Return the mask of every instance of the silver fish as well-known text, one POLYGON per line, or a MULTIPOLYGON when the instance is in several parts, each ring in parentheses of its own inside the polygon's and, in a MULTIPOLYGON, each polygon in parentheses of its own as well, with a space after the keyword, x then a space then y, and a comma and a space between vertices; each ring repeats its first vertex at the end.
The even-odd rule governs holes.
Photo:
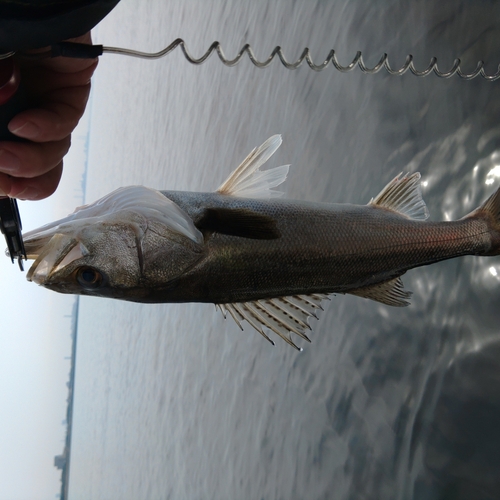
POLYGON ((28 258, 35 259, 26 279, 58 292, 106 297, 146 303, 175 302, 208 302, 216 304, 224 314, 232 316, 239 326, 244 319, 272 343, 266 332, 273 331, 297 349, 291 337, 292 332, 307 340, 308 322, 330 293, 348 293, 378 301, 391 306, 407 306, 411 293, 404 289, 400 276, 412 268, 464 255, 496 255, 500 253, 500 197, 499 190, 477 209, 460 220, 447 222, 425 222, 429 214, 421 195, 419 173, 397 176, 368 205, 322 204, 277 199, 280 193, 272 189, 285 181, 289 165, 265 170, 260 169, 281 144, 281 136, 273 136, 248 156, 215 193, 158 191, 139 186, 119 189, 93 204, 79 208, 70 216, 23 235, 28 258))

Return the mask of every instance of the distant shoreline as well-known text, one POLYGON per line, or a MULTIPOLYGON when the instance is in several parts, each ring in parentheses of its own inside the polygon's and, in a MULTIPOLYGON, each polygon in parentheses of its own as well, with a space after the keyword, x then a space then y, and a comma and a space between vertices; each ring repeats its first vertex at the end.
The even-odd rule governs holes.
POLYGON ((72 337, 71 362, 68 383, 67 381, 68 390, 66 419, 67 427, 65 442, 63 453, 54 458, 54 465, 61 470, 61 486, 60 499, 64 500, 68 498, 71 445, 74 394, 75 371, 76 361, 77 337, 79 305, 79 296, 76 296, 72 312, 71 339, 72 337))

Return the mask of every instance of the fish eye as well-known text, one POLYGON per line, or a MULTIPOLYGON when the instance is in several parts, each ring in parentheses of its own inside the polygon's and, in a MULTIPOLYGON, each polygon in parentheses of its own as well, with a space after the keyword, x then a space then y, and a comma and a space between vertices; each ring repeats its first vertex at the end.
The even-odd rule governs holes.
POLYGON ((77 270, 76 277, 77 281, 82 287, 92 289, 97 288, 101 285, 102 281, 102 277, 101 273, 94 269, 90 267, 82 267, 77 270))

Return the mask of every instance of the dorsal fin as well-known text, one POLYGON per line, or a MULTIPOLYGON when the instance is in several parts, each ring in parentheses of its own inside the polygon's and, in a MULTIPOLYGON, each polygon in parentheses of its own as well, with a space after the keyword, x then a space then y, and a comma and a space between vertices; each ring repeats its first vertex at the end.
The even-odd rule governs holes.
POLYGON ((429 213, 425 203, 422 198, 420 182, 421 174, 417 172, 411 175, 406 174, 403 176, 400 174, 387 184, 377 197, 373 198, 368 205, 373 205, 392 210, 407 217, 412 219, 425 220, 429 217, 429 213))
POLYGON ((264 171, 258 169, 274 154, 281 144, 282 140, 280 135, 273 135, 259 147, 254 149, 232 173, 228 178, 217 190, 218 193, 228 195, 249 198, 269 198, 282 196, 282 192, 277 191, 270 189, 283 183, 288 173, 289 165, 285 165, 264 171))

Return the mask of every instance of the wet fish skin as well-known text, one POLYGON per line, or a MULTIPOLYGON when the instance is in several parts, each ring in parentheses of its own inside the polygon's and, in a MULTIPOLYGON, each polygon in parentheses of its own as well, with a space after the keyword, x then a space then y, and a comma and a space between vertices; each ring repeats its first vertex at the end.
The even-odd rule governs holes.
POLYGON ((36 259, 27 275, 27 279, 58 292, 106 297, 146 303, 165 302, 209 302, 217 304, 225 316, 231 315, 239 327, 244 320, 271 342, 265 331, 271 330, 297 349, 290 336, 293 332, 307 341, 308 321, 330 293, 349 293, 394 306, 406 306, 411 293, 404 289, 400 277, 409 269, 464 255, 497 256, 500 252, 500 189, 474 212, 457 221, 427 222, 428 212, 420 193, 420 174, 397 176, 368 205, 324 204, 273 198, 277 193, 271 189, 285 180, 288 166, 264 170, 259 169, 281 144, 281 137, 273 136, 261 146, 253 150, 215 193, 202 193, 171 191, 160 192, 139 186, 119 189, 91 205, 79 208, 70 216, 26 234, 24 238, 28 258, 36 259))
POLYGON ((205 302, 220 303, 243 302, 271 297, 318 293, 345 293, 397 277, 412 268, 464 255, 479 255, 490 251, 491 240, 486 221, 479 217, 450 222, 426 222, 409 219, 402 215, 370 205, 360 206, 345 204, 322 204, 281 200, 256 200, 238 199, 213 193, 196 193, 164 191, 163 194, 180 206, 197 225, 205 210, 222 208, 241 209, 264 215, 275 221, 281 236, 275 240, 248 239, 220 234, 212 234, 205 238, 206 256, 190 270, 177 278, 169 289, 153 288, 145 299, 152 302, 205 302))

